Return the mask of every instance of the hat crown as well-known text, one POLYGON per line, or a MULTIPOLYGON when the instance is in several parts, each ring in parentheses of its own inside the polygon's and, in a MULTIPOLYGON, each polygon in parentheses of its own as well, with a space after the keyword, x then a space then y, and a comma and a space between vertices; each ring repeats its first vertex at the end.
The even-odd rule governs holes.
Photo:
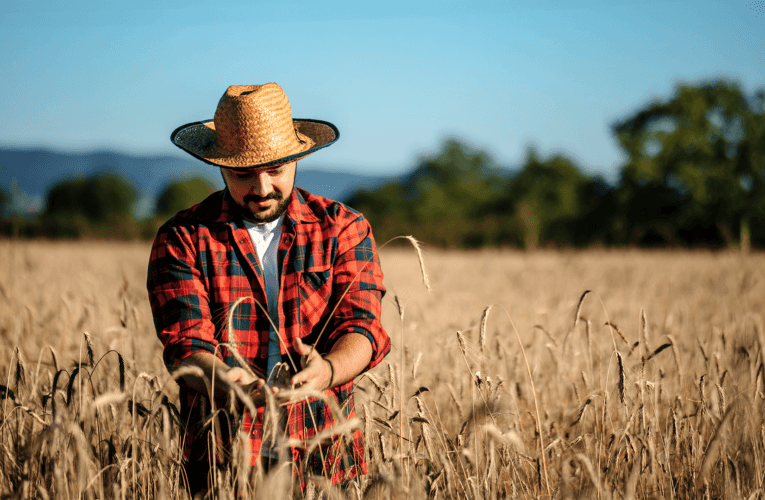
POLYGON ((283 89, 275 83, 269 83, 262 85, 234 85, 229 87, 219 101, 214 120, 216 133, 216 146, 221 150, 229 152, 250 153, 262 158, 276 158, 285 151, 293 151, 300 148, 300 143, 294 129, 290 104, 283 89))

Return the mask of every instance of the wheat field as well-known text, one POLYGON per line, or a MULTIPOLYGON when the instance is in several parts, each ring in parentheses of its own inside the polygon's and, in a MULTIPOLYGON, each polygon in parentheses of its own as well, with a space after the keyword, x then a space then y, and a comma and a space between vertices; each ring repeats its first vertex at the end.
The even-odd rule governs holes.
MULTIPOLYGON (((503 250, 464 252, 422 249, 431 291, 426 288, 417 254, 410 246, 382 248, 380 254, 388 293, 383 302, 383 322, 394 344, 383 364, 359 378, 356 396, 357 419, 343 423, 340 433, 361 427, 367 443, 370 472, 343 492, 311 477, 302 491, 285 466, 268 475, 235 461, 218 476, 213 498, 671 498, 763 498, 765 474, 765 254, 731 252, 607 250, 522 252, 503 250)), ((188 498, 180 460, 182 426, 177 420, 177 387, 163 366, 144 286, 150 245, 143 243, 89 242, 83 243, 21 242, 0 240, 0 405, 0 495, 4 498, 188 498)))

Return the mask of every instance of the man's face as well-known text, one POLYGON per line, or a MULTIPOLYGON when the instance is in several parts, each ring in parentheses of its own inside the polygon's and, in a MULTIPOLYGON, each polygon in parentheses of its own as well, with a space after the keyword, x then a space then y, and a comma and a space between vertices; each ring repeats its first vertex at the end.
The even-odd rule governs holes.
POLYGON ((291 199, 296 173, 296 161, 281 166, 242 170, 237 170, 221 168, 221 173, 230 194, 235 202, 242 210, 244 219, 257 224, 267 223, 275 220, 285 212, 291 199))

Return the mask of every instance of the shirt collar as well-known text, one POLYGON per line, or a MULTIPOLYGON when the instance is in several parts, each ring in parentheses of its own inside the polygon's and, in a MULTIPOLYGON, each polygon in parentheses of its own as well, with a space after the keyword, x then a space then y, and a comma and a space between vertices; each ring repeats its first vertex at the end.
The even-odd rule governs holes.
POLYGON ((311 209, 304 197, 303 191, 297 188, 293 188, 293 195, 289 206, 285 215, 296 223, 308 223, 317 222, 320 220, 311 209))

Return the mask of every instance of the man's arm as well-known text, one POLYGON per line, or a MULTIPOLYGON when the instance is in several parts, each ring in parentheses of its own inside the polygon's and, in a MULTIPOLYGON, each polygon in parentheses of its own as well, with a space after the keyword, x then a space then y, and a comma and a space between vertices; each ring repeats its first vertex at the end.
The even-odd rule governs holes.
POLYGON ((293 343, 293 347, 300 356, 304 369, 292 377, 292 384, 297 385, 305 383, 305 387, 318 390, 326 390, 345 383, 353 379, 365 370, 371 361, 373 352, 372 347, 366 336, 355 333, 349 333, 339 338, 328 354, 323 357, 314 349, 306 345, 297 337, 293 343))
POLYGON ((197 250, 194 236, 186 227, 165 225, 158 232, 152 248, 147 277, 147 288, 157 335, 163 346, 164 361, 169 371, 173 372, 185 358, 195 353, 214 353, 218 344, 214 334, 215 327, 212 321, 207 292, 201 270, 195 266, 197 250))
POLYGON ((381 303, 385 290, 374 240, 368 222, 359 215, 338 236, 338 256, 334 264, 334 275, 333 292, 339 302, 327 334, 331 347, 330 352, 322 356, 299 339, 293 340, 293 348, 302 358, 303 370, 291 378, 294 385, 305 383, 307 387, 323 390, 344 384, 380 362, 390 349, 390 339, 380 323, 381 303))
POLYGON ((207 292, 201 270, 194 265, 196 260, 196 247, 192 234, 182 226, 162 226, 153 244, 148 273, 147 286, 156 330, 164 348, 164 359, 169 371, 184 367, 199 367, 203 374, 188 373, 180 377, 188 387, 203 394, 208 395, 208 384, 214 379, 217 397, 225 397, 232 382, 255 389, 259 388, 258 382, 265 375, 257 372, 255 378, 244 368, 229 368, 215 353, 218 343, 214 335, 215 327, 211 319, 207 292))
MULTIPOLYGON (((360 336, 366 338, 368 346, 371 350, 371 357, 361 371, 372 368, 381 362, 390 349, 390 340, 381 323, 381 302, 385 292, 382 272, 373 235, 368 221, 357 213, 357 217, 344 228, 337 238, 337 257, 333 265, 333 288, 334 300, 338 301, 333 312, 333 317, 328 326, 327 339, 332 351, 345 336, 360 336)), ((338 366, 333 367, 338 371, 338 366)))

